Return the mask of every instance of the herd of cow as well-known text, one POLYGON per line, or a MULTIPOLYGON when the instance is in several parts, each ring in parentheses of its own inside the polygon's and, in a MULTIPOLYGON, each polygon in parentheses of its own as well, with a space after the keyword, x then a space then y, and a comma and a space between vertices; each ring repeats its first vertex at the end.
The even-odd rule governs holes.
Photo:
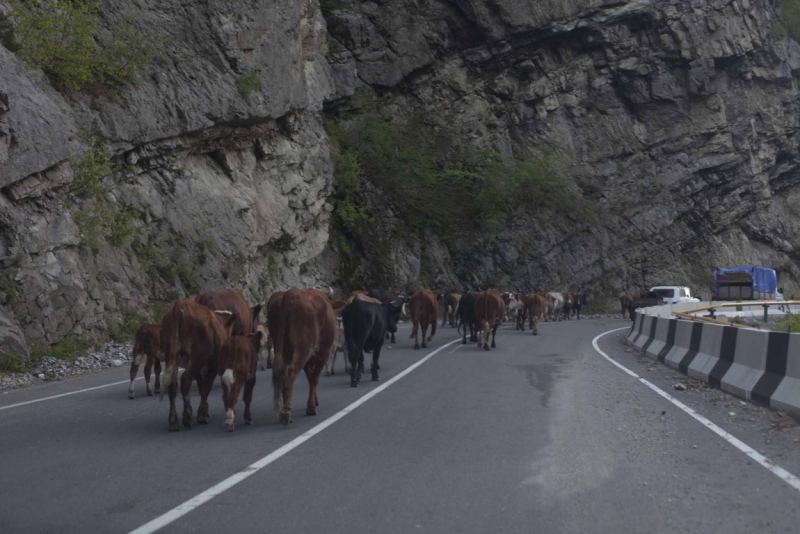
POLYGON ((291 288, 273 293, 266 304, 266 327, 260 320, 263 304, 250 307, 240 292, 229 289, 197 295, 194 299, 180 298, 167 310, 160 325, 144 324, 136 331, 130 375, 129 398, 134 399, 134 382, 143 361, 147 394, 152 396, 151 371, 155 366, 155 391, 163 397, 167 392, 170 405, 168 423, 169 431, 179 430, 176 401, 179 388, 183 399, 182 424, 189 429, 196 421, 190 399, 191 384, 196 381, 200 395, 196 423, 207 424, 209 416, 208 398, 217 374, 221 377, 226 430, 234 430, 234 409, 241 393, 245 405, 244 420, 246 425, 253 424, 250 410, 258 363, 266 353, 264 368, 272 368, 273 402, 281 424, 291 424, 294 380, 303 370, 310 386, 305 413, 316 416, 318 405, 317 387, 322 370, 333 375, 337 352, 342 352, 351 387, 358 387, 364 368, 364 352, 373 355, 370 369, 372 381, 379 380, 379 358, 385 339, 395 343, 398 319, 410 315, 415 349, 425 348, 437 331, 440 303, 443 311, 442 327, 448 324, 459 329, 464 345, 468 338, 486 350, 496 347, 495 336, 500 323, 511 320, 524 332, 526 321, 535 336, 538 332, 537 323, 543 319, 558 320, 579 317, 581 309, 587 302, 587 295, 554 293, 523 295, 492 290, 475 292, 435 294, 429 290, 421 290, 409 295, 393 290, 354 291, 344 300, 333 300, 333 290, 291 288), (178 367, 185 369, 179 379, 178 367), (166 366, 161 377, 162 362, 166 366))

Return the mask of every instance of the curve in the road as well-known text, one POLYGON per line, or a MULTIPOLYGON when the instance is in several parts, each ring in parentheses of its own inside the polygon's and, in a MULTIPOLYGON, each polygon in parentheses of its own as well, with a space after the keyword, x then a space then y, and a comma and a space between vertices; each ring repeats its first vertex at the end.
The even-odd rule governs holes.
POLYGON ((795 489, 800 491, 800 479, 785 469, 777 465, 745 443, 729 433, 677 399, 616 361, 599 348, 598 340, 607 335, 618 331, 628 329, 628 327, 610 330, 598 335, 591 341, 595 350, 608 361, 636 379, 686 413, 759 464, 795 489))

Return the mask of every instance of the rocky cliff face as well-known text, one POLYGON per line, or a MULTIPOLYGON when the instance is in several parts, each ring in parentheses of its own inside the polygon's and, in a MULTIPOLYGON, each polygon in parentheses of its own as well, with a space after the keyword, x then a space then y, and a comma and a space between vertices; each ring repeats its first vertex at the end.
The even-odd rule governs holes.
MULTIPOLYGON (((800 47, 775 31, 776 11, 769 1, 435 0, 360 1, 279 0, 274 2, 215 0, 201 3, 144 0, 133 6, 103 1, 104 20, 135 14, 141 23, 170 37, 163 57, 115 95, 59 94, 39 71, 26 68, 13 53, 0 46, 0 253, 5 307, 29 343, 56 342, 68 335, 103 331, 129 311, 149 312, 155 302, 229 285, 244 289, 252 300, 262 299, 277 287, 336 283, 340 276, 336 251, 329 246, 333 160, 323 120, 355 121, 365 96, 399 119, 423 113, 433 124, 447 125, 464 143, 523 158, 545 145, 556 151, 559 168, 600 210, 591 221, 568 211, 547 215, 520 208, 491 242, 482 236, 447 246, 431 233, 387 237, 402 209, 374 183, 367 192, 378 216, 371 233, 386 243, 395 284, 475 285, 489 280, 520 289, 584 289, 608 295, 649 283, 688 283, 705 290, 713 266, 752 263, 775 266, 788 290, 799 289, 798 234, 797 70, 800 65, 800 47), (132 210, 138 232, 133 243, 90 248, 76 221, 82 208, 65 197, 89 136, 105 139, 117 168, 104 201, 132 210), (236 88, 236 80, 252 71, 264 85, 245 99, 236 88)), ((366 250, 361 267, 364 281, 387 279, 369 274, 376 251, 366 250)))

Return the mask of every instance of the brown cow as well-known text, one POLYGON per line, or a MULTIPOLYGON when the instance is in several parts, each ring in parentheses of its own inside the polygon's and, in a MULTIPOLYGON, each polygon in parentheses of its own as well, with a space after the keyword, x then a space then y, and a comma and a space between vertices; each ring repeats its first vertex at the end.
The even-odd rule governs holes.
POLYGON ((621 313, 624 320, 626 311, 628 312, 629 316, 632 314, 633 297, 629 295, 623 295, 620 297, 621 313))
POLYGON ((192 382, 196 379, 201 398, 197 414, 197 423, 207 424, 209 415, 207 399, 216 376, 220 348, 230 335, 237 314, 226 311, 213 311, 188 299, 181 298, 165 313, 162 324, 161 350, 165 357, 166 366, 161 391, 162 400, 165 390, 169 391, 170 407, 168 423, 170 431, 178 431, 179 427, 175 404, 178 386, 178 366, 185 368, 180 378, 180 386, 183 399, 183 425, 190 429, 194 424, 193 413, 189 396, 192 382))
POLYGON ((134 399, 134 382, 138 373, 138 369, 142 362, 146 359, 144 371, 147 395, 152 397, 153 391, 150 382, 152 368, 155 363, 155 392, 160 393, 160 385, 161 363, 164 359, 163 354, 160 349, 161 341, 161 326, 154 324, 142 324, 136 332, 132 357, 133 359, 130 370, 130 383, 128 395, 128 399, 134 399))
POLYGON ((292 422, 292 399, 294 382, 301 369, 304 370, 309 383, 309 393, 306 415, 316 415, 318 406, 317 387, 320 375, 331 353, 335 340, 335 316, 328 296, 324 293, 314 289, 301 290, 293 288, 283 292, 279 299, 270 298, 268 309, 268 326, 275 345, 275 355, 272 378, 275 409, 283 426, 292 422))
POLYGON ((243 295, 238 291, 230 289, 203 293, 195 297, 194 301, 212 310, 225 310, 237 315, 233 325, 232 335, 237 335, 244 336, 256 332, 260 322, 259 318, 263 305, 259 304, 253 307, 249 307, 243 295))
POLYGON ((444 313, 442 323, 443 328, 448 322, 451 327, 457 327, 458 323, 458 318, 457 311, 462 295, 461 293, 448 293, 443 295, 442 302, 443 300, 444 313))
POLYGON ((244 417, 245 425, 252 425, 251 404, 253 391, 256 381, 257 360, 263 344, 266 340, 267 333, 263 326, 258 325, 256 333, 245 336, 230 336, 221 347, 218 367, 223 389, 223 401, 226 412, 226 417, 224 423, 226 430, 230 432, 234 431, 234 411, 240 392, 244 388, 243 398, 245 405, 244 417))
POLYGON ((349 372, 349 362, 345 350, 345 337, 343 328, 336 327, 336 336, 334 346, 331 355, 327 361, 325 366, 326 376, 330 376, 335 374, 335 363, 338 352, 342 352, 344 361, 345 373, 349 372))
MULTIPOLYGON (((538 335, 538 322, 545 316, 547 308, 545 297, 538 294, 532 294, 521 297, 525 312, 528 317, 529 325, 532 331, 533 335, 538 335)), ((522 329, 524 332, 524 327, 522 329)))
POLYGON ((411 336, 415 341, 414 350, 420 350, 420 345, 418 339, 419 329, 422 328, 422 348, 427 348, 427 344, 435 334, 438 320, 438 304, 435 294, 429 290, 420 290, 413 294, 410 302, 411 314, 413 324, 411 336), (431 329, 431 334, 426 341, 427 330, 430 325, 431 329))
POLYGON ((563 293, 563 300, 562 315, 564 319, 571 319, 571 311, 574 303, 573 300, 573 295, 567 293, 563 293))
POLYGON ((483 330, 483 338, 479 340, 478 347, 483 346, 484 350, 490 350, 488 339, 491 331, 492 337, 491 347, 495 349, 496 345, 495 340, 497 328, 504 315, 505 307, 501 294, 498 290, 494 289, 478 293, 475 303, 475 314, 479 325, 481 325, 483 330))

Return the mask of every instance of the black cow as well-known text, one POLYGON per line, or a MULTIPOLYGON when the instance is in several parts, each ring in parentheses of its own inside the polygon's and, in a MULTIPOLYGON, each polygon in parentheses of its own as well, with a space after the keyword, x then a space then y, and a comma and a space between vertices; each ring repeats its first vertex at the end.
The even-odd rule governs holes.
POLYGON ((572 309, 577 318, 580 319, 580 312, 582 307, 588 303, 588 298, 586 292, 579 294, 574 294, 573 296, 572 309))
POLYGON ((346 351, 346 355, 350 363, 351 387, 357 387, 364 369, 364 351, 372 351, 372 360, 371 373, 373 382, 379 380, 378 374, 380 353, 387 331, 396 332, 396 325, 403 303, 402 299, 397 299, 389 303, 377 304, 363 301, 359 299, 352 299, 344 308, 342 314, 346 351))
MULTIPOLYGON (((366 295, 385 304, 391 303, 401 299, 405 302, 409 300, 402 296, 398 292, 391 290, 384 290, 372 289, 366 295)), ((396 343, 395 336, 397 330, 396 319, 392 326, 387 326, 387 338, 390 338, 390 343, 394 344, 396 343)), ((401 306, 402 308, 402 301, 401 306)))
POLYGON ((472 292, 466 292, 461 299, 457 311, 459 322, 458 328, 460 333, 463 325, 463 335, 462 344, 466 344, 466 339, 467 329, 469 329, 470 335, 470 342, 476 342, 478 329, 477 318, 475 314, 475 303, 478 296, 472 292))

